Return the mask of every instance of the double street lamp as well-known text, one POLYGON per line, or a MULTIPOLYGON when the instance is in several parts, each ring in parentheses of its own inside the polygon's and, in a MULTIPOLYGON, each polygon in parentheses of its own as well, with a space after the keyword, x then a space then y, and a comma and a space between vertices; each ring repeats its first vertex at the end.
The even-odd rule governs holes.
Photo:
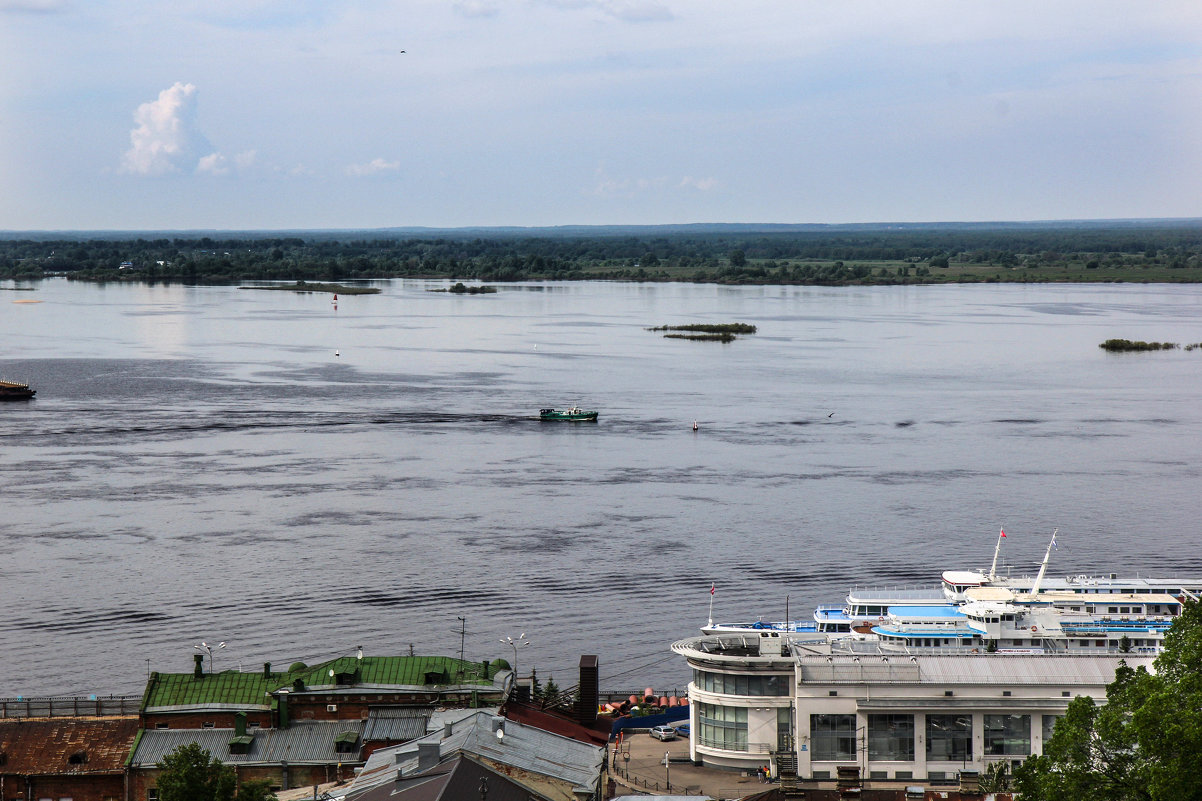
POLYGON ((508 644, 513 650, 514 659, 512 667, 515 684, 518 676, 517 670, 518 654, 519 645, 523 647, 530 645, 530 641, 526 640, 524 632, 515 639, 508 636, 498 642, 502 644, 508 644))
POLYGON ((221 642, 214 646, 210 646, 206 642, 202 641, 199 645, 195 645, 194 648, 207 654, 209 658, 209 674, 213 673, 213 664, 212 659, 213 651, 221 649, 226 647, 226 642, 221 642))

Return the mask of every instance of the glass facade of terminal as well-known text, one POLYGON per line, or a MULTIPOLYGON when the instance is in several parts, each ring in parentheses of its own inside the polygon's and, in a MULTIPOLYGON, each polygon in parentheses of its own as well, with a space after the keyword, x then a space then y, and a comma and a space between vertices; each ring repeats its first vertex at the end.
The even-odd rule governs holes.
POLYGON ((926 719, 926 757, 928 761, 964 762, 972 760, 972 716, 968 714, 955 715, 939 714, 927 714, 926 719))
POLYGON ((774 696, 779 697, 788 696, 791 691, 791 675, 769 674, 747 675, 716 673, 694 669, 693 673, 695 686, 700 690, 717 694, 737 696, 774 696))
POLYGON ((854 761, 856 757, 856 716, 852 714, 815 714, 810 716, 810 741, 811 759, 815 761, 854 761))
POLYGON ((748 737, 747 708, 729 707, 697 702, 698 744, 707 747, 735 751, 748 751, 748 737))
POLYGON ((989 755, 997 755, 1027 757, 1031 752, 1031 715, 1009 715, 985 714, 984 719, 984 754, 989 755))

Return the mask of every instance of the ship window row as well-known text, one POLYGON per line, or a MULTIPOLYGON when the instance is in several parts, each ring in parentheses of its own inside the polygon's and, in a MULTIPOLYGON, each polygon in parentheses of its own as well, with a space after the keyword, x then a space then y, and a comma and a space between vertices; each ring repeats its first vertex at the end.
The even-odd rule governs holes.
POLYGON ((734 751, 748 751, 748 741, 747 708, 728 707, 697 702, 698 742, 702 746, 734 751))
POLYGON ((716 673, 694 669, 694 684, 698 689, 718 694, 741 696, 788 696, 791 691, 791 674, 774 674, 744 675, 716 673))
MULTIPOLYGON (((908 714, 869 714, 865 728, 857 730, 855 714, 816 714, 810 716, 810 757, 817 762, 856 761, 861 748, 866 749, 869 761, 915 761, 915 716, 908 714)), ((925 722, 925 753, 928 762, 973 760, 972 715, 927 715, 925 722)), ((983 718, 983 747, 985 755, 996 756, 1027 757, 1031 752, 1031 715, 985 714, 983 718)), ((1041 722, 1044 743, 1050 740, 1059 715, 1044 715, 1041 722)))

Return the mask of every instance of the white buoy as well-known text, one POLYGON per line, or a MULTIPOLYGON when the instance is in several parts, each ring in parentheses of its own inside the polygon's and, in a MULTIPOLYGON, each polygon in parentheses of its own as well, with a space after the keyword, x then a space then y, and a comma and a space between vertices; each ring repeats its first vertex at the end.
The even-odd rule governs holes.
POLYGON ((693 432, 698 430, 698 424, 696 420, 693 423, 692 428, 693 432))
POLYGON ((340 351, 335 350, 335 355, 336 357, 340 356, 340 351))

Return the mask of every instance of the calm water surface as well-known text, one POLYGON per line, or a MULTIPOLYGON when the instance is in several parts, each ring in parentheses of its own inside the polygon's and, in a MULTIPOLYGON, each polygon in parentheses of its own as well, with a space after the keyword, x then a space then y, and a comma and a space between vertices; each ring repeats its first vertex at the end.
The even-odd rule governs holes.
POLYGON ((518 666, 572 685, 580 653, 599 654, 604 687, 684 688, 688 672, 667 647, 704 624, 713 581, 715 619, 776 618, 841 598, 852 584, 931 584, 942 569, 988 566, 999 524, 1008 530, 1003 556, 1016 570, 1034 570, 1053 527, 1060 527, 1054 572, 1202 573, 1198 534, 1202 351, 1107 355, 1096 346, 1107 337, 1202 342, 1202 286, 1130 285, 826 288, 587 283, 504 286, 497 295, 460 297, 426 291, 442 283, 382 281, 382 295, 354 297, 206 288, 83 285, 53 279, 28 292, 0 292, 0 374, 36 385, 37 401, 0 405, 0 592, 0 696, 140 692, 148 670, 188 671, 197 642, 226 641, 216 669, 308 662, 352 652, 458 654, 460 616, 467 618, 466 657, 513 657, 499 638, 527 633, 518 666), (760 332, 728 345, 664 339, 646 326, 700 322, 753 322, 760 332), (576 403, 602 411, 597 424, 542 424, 537 409, 576 403))

